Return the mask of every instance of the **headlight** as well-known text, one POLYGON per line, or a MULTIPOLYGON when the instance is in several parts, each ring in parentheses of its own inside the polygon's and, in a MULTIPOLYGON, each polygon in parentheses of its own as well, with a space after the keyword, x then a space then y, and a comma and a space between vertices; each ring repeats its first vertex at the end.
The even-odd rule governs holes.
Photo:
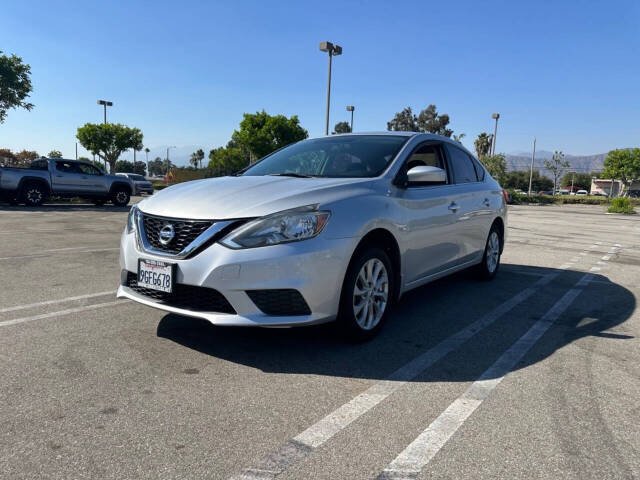
POLYGON ((136 230, 137 216, 138 208, 135 206, 136 205, 132 206, 128 215, 127 224, 127 228, 126 226, 127 232, 128 234, 132 233, 136 230))
POLYGON ((220 243, 230 248, 237 249, 258 247, 305 240, 317 236, 324 228, 330 216, 330 211, 317 211, 314 206, 310 206, 281 212, 252 221, 223 238, 220 243))

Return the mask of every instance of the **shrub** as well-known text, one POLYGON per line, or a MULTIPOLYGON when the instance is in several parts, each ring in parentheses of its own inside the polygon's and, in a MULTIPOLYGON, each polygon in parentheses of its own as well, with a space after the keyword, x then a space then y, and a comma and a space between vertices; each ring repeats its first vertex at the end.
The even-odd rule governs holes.
POLYGON ((608 209, 608 213, 614 213, 631 214, 635 213, 632 205, 628 198, 624 197, 618 197, 613 199, 608 209))

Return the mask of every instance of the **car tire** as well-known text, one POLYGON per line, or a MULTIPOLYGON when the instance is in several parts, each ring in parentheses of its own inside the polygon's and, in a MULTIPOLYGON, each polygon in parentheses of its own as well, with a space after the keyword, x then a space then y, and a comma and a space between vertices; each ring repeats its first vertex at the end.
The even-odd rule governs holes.
POLYGON ((130 195, 129 191, 125 188, 121 187, 117 187, 111 194, 111 200, 114 205, 120 207, 124 207, 129 203, 130 199, 130 195))
POLYGON ((352 341, 367 341, 378 334, 387 318, 393 302, 393 295, 395 291, 393 266, 385 251, 377 247, 369 247, 357 253, 348 268, 342 288, 338 321, 344 332, 352 341))
POLYGON ((493 279, 499 270, 503 239, 498 227, 494 224, 491 228, 486 242, 482 262, 476 267, 476 271, 480 279, 487 281, 493 279))
POLYGON ((35 207, 41 205, 47 198, 47 193, 43 186, 38 183, 29 183, 23 187, 21 197, 23 203, 27 206, 35 207))

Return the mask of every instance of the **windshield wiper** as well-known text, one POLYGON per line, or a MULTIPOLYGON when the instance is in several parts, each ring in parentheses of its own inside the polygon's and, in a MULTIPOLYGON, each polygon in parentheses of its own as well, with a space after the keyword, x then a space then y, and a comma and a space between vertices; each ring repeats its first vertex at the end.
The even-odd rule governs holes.
POLYGON ((310 175, 303 174, 291 172, 286 172, 288 173, 276 173, 268 174, 268 176, 283 176, 299 178, 312 178, 312 176, 310 175))

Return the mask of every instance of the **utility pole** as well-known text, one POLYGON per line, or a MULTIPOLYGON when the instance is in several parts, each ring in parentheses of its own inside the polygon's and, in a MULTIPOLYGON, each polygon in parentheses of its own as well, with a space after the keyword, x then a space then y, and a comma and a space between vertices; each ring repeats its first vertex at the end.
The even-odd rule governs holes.
POLYGON ((76 141, 75 146, 75 159, 78 160, 78 145, 76 141))
POLYGON ((536 146, 536 137, 534 137, 533 148, 532 156, 531 160, 530 173, 528 195, 531 196, 532 188, 532 176, 534 163, 536 146))
POLYGON ((574 184, 575 172, 572 172, 572 176, 571 189, 571 193, 575 192, 574 191, 574 184))
POLYGON ((325 135, 329 135, 329 123, 330 101, 331 82, 332 62, 332 56, 342 55, 342 46, 335 45, 330 42, 321 42, 319 46, 320 51, 327 52, 329 56, 328 71, 327 99, 326 110, 325 135))

